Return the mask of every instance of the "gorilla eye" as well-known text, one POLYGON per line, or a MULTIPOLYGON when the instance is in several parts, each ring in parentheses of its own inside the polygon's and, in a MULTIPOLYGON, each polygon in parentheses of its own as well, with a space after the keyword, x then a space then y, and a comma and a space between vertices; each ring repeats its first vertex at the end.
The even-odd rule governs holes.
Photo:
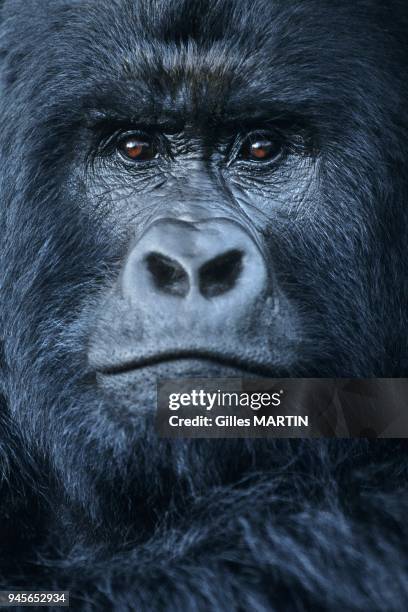
POLYGON ((148 161, 154 159, 157 155, 157 149, 153 142, 149 138, 132 135, 127 135, 120 140, 119 143, 118 148, 120 152, 124 157, 133 161, 148 161))
POLYGON ((259 162, 268 161, 279 158, 282 153, 282 143, 278 138, 274 139, 265 135, 259 134, 251 134, 246 139, 242 145, 240 151, 240 158, 244 160, 259 162))

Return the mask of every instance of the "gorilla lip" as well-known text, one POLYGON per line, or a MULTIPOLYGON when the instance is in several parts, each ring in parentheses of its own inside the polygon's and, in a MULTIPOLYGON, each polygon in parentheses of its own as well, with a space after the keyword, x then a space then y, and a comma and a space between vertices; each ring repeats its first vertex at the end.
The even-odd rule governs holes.
POLYGON ((258 362, 253 359, 244 358, 216 352, 191 350, 183 351, 169 351, 145 357, 138 357, 126 361, 122 363, 108 365, 97 368, 97 372, 104 375, 111 376, 125 374, 151 366, 159 365, 165 363, 187 360, 196 360, 210 362, 222 366, 241 370, 254 375, 268 376, 272 376, 272 368, 264 363, 258 362))

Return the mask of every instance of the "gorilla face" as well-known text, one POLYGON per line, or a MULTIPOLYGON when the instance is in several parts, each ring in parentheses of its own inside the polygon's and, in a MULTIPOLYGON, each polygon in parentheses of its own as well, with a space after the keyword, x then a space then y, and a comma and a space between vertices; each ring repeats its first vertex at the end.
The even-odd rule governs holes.
MULTIPOLYGON (((104 240, 114 250, 110 281, 99 295, 88 351, 88 361, 100 387, 122 401, 139 402, 141 390, 154 393, 157 376, 252 374, 278 374, 293 368, 302 357, 307 334, 301 319, 302 305, 289 298, 288 266, 277 260, 283 253, 282 239, 287 241, 301 222, 300 203, 310 207, 317 200, 318 184, 316 136, 311 117, 295 108, 287 108, 268 91, 248 90, 249 83, 260 81, 265 67, 260 53, 253 49, 244 76, 231 42, 223 51, 218 40, 206 47, 198 42, 166 45, 160 67, 146 67, 136 51, 131 70, 148 75, 140 88, 138 76, 130 77, 127 86, 113 96, 109 86, 109 99, 94 105, 89 122, 95 140, 87 146, 92 150, 92 164, 78 164, 75 175, 83 190, 83 206, 105 234, 104 240)), ((312 329, 316 313, 308 307, 307 326, 312 329)), ((77 182, 70 198, 77 198, 77 182)))
MULTIPOLYGON (((288 297, 274 264, 272 223, 301 201, 315 198, 317 190, 316 163, 311 150, 309 134, 303 134, 295 118, 281 117, 276 109, 255 118, 249 109, 242 120, 214 86, 212 74, 204 84, 195 73, 186 75, 177 50, 171 58, 182 76, 155 99, 156 113, 137 128, 124 118, 124 127, 118 127, 109 119, 109 133, 102 141, 90 168, 80 179, 85 191, 85 207, 93 206, 109 244, 115 244, 116 273, 106 291, 101 292, 88 353, 89 363, 102 387, 134 399, 139 388, 158 375, 192 375, 231 373, 274 373, 295 364, 300 355, 303 329, 297 307, 288 297)), ((288 232, 287 221, 282 218, 280 232, 288 232)), ((244 95, 238 87, 235 93, 240 97, 244 95)))
MULTIPOLYGON (((406 366, 406 282, 407 189, 400 170, 406 162, 406 86, 397 67, 406 61, 406 44, 397 30, 381 26, 390 19, 383 3, 275 2, 160 2, 40 2, 28 0, 5 3, 1 113, 3 181, 1 314, 4 345, 4 396, 31 443, 47 447, 70 487, 69 473, 79 472, 88 486, 71 485, 71 495, 120 480, 136 490, 148 486, 151 471, 184 473, 191 447, 202 463, 206 444, 171 445, 156 440, 151 432, 156 380, 163 377, 200 375, 347 376, 402 375, 406 366)), ((212 462, 221 445, 212 444, 212 462)))

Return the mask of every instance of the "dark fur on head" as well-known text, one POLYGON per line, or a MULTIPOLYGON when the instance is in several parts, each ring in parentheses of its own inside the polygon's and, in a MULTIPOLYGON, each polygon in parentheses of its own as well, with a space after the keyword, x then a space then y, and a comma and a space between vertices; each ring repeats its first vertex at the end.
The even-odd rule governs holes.
POLYGON ((158 441, 149 417, 129 422, 92 388, 85 349, 98 294, 116 272, 117 246, 108 241, 102 216, 95 220, 77 192, 73 199, 73 184, 79 183, 75 160, 89 134, 93 108, 119 102, 129 88, 144 99, 185 79, 213 111, 226 97, 246 114, 255 94, 261 107, 280 100, 290 113, 306 115, 319 155, 319 193, 315 209, 302 209, 301 202, 276 219, 269 246, 303 324, 302 353, 286 372, 293 376, 403 376, 408 374, 407 173, 408 143, 408 10, 404 1, 357 0, 335 3, 331 1, 147 0, 5 0, 1 24, 0 155, 0 279, 1 401, 0 410, 0 582, 2 588, 71 589, 76 609, 155 610, 403 610, 408 603, 407 446, 401 441, 158 441))

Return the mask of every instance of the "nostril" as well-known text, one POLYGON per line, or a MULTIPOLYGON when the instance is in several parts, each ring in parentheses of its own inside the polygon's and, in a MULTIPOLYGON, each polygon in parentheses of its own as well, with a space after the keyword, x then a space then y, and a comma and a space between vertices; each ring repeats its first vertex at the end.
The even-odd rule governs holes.
POLYGON ((156 252, 152 252, 145 257, 145 261, 152 280, 156 288, 161 291, 168 294, 181 297, 185 297, 189 290, 190 285, 188 275, 181 265, 175 260, 156 252))
POLYGON ((234 249, 226 252, 205 263, 200 269, 199 274, 199 279, 200 291, 203 296, 209 298, 221 295, 229 291, 235 286, 238 279, 241 274, 243 262, 243 253, 239 250, 234 249))

